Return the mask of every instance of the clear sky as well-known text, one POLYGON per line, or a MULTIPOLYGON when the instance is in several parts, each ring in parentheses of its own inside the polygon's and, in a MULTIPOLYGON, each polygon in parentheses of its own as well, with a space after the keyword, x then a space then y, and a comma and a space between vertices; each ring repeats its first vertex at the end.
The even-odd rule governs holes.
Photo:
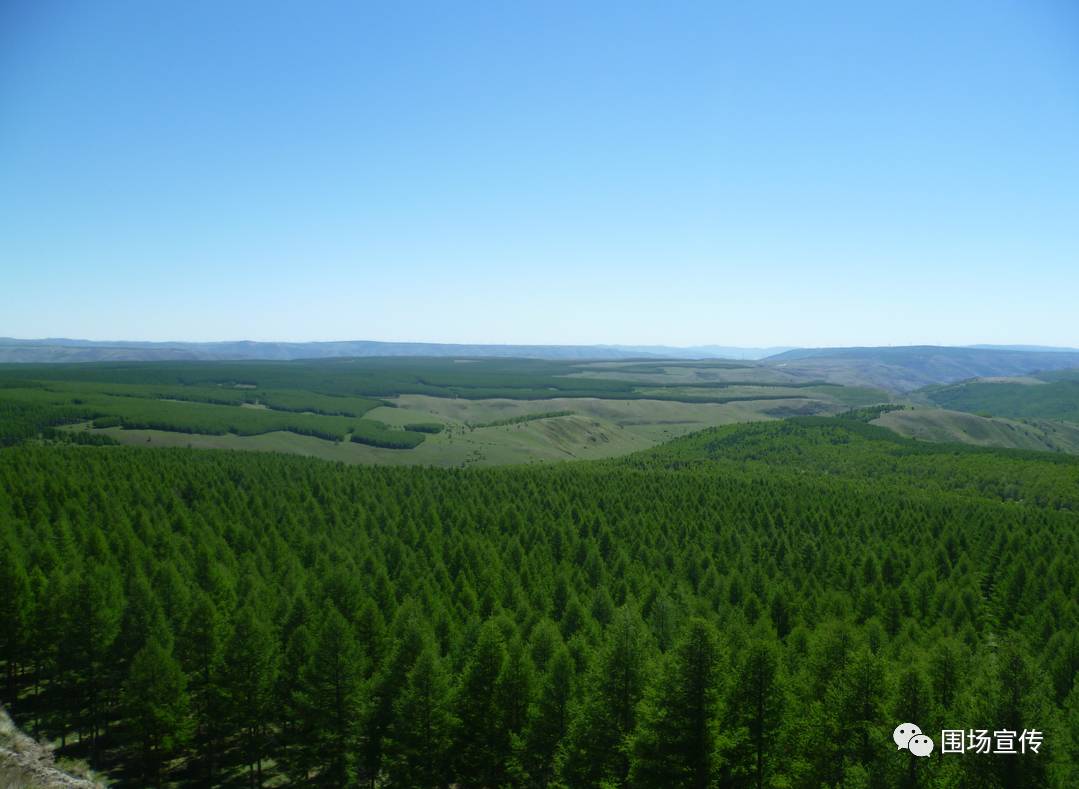
POLYGON ((1079 346, 1079 9, 1069 0, 997 2, 582 2, 434 3, 4 0, 0 4, 0 336, 170 340, 284 340, 359 339, 512 343, 627 343, 777 345, 1032 343, 1079 346))

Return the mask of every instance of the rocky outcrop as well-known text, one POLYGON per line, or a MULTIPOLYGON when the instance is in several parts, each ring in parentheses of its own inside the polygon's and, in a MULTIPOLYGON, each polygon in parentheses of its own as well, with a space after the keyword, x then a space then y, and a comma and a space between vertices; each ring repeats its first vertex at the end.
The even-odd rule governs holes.
POLYGON ((78 777, 56 767, 51 749, 19 731, 4 708, 0 706, 0 789, 98 789, 107 785, 96 778, 78 777))

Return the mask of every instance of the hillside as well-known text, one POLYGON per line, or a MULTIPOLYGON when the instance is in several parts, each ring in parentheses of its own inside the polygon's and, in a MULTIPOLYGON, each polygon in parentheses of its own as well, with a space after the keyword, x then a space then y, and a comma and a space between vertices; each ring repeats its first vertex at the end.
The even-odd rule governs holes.
POLYGON ((767 365, 837 383, 875 386, 896 392, 909 392, 929 385, 951 383, 971 378, 993 376, 1019 376, 1037 372, 1079 367, 1079 351, 1034 351, 932 346, 798 349, 768 357, 765 361, 767 365))
POLYGON ((459 466, 592 459, 626 454, 705 426, 796 415, 827 414, 888 399, 886 392, 862 387, 845 387, 783 375, 751 363, 725 361, 577 362, 521 359, 351 358, 301 361, 175 362, 0 365, 0 443, 42 440, 289 452, 345 462, 459 466))
POLYGON ((1055 373, 1042 374, 1034 378, 1021 381, 1007 380, 970 380, 946 386, 930 387, 919 393, 930 401, 944 408, 987 415, 1017 418, 1036 418, 1046 420, 1062 420, 1079 427, 1079 379, 1075 370, 1063 370, 1055 373))
POLYGON ((1018 420, 986 416, 937 408, 918 408, 887 412, 871 423, 893 430, 901 435, 922 440, 940 442, 956 442, 981 446, 1056 452, 1079 453, 1079 424, 1041 419, 1028 419, 1018 420))
POLYGON ((688 763, 719 785, 733 785, 758 771, 774 786, 853 785, 867 774, 896 787, 916 768, 919 786, 1075 786, 1079 770, 1069 754, 1079 710, 1075 678, 1079 613, 1073 592, 1079 557, 1079 458, 917 442, 854 420, 811 418, 711 428, 626 458, 546 467, 455 470, 348 466, 283 455, 25 444, 0 450, 0 564, 7 629, 0 644, 5 696, 42 737, 62 737, 127 787, 166 782, 345 786, 369 781, 392 786, 531 786, 555 778, 570 786, 671 786, 688 763), (1042 753, 914 762, 891 741, 895 721, 914 718, 929 732, 989 719, 1044 733, 1042 753), (701 688, 702 705, 693 713, 681 703, 684 687, 701 688), (756 744, 737 733, 753 726, 766 733, 756 744))

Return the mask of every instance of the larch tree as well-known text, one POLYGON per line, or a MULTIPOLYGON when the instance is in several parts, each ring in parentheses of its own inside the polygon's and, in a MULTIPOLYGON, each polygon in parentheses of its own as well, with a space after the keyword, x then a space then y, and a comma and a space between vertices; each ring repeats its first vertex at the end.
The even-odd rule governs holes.
POLYGON ((451 779, 451 744, 456 721, 451 710, 451 685, 446 670, 432 645, 428 643, 418 657, 408 675, 406 684, 394 704, 395 717, 386 742, 386 773, 389 786, 403 789, 444 787, 451 779))
POLYGON ((785 704, 784 690, 780 674, 780 664, 778 651, 773 643, 758 640, 751 643, 737 666, 727 697, 723 718, 725 738, 727 743, 725 756, 729 763, 729 772, 738 783, 762 788, 767 785, 777 756, 778 740, 785 704))
POLYGON ((185 675, 170 650, 156 639, 151 639, 133 659, 125 687, 124 699, 129 721, 130 740, 137 750, 142 767, 143 779, 156 786, 161 781, 161 766, 177 749, 186 743, 191 730, 191 725, 185 675))
POLYGON ((262 786, 262 763, 268 754, 278 658, 277 642, 270 626, 250 604, 239 611, 232 635, 225 649, 225 669, 222 676, 231 728, 239 732, 245 761, 249 769, 249 786, 262 786))
POLYGON ((300 694, 310 740, 301 746, 310 754, 305 760, 314 766, 320 785, 339 787, 347 786, 353 781, 357 770, 356 759, 360 743, 359 735, 365 709, 362 651, 347 622, 334 606, 326 609, 319 625, 312 654, 302 673, 300 694))
POLYGON ((707 789, 716 777, 714 755, 716 742, 715 729, 720 697, 719 674, 720 651, 714 627, 703 619, 695 618, 688 621, 673 650, 663 656, 640 708, 640 724, 632 739, 632 765, 629 783, 644 786, 673 786, 707 789))
POLYGON ((643 622, 635 609, 623 606, 616 614, 605 635, 605 639, 584 682, 584 697, 571 726, 566 745, 566 757, 563 763, 562 778, 569 784, 585 787, 598 786, 605 781, 624 782, 629 772, 628 740, 637 724, 637 706, 643 696, 651 647, 643 622))
POLYGON ((481 629, 476 643, 464 668, 455 694, 454 711, 458 723, 453 748, 457 780, 465 787, 500 786, 505 777, 506 762, 510 749, 510 737, 504 726, 496 700, 497 684, 506 660, 504 637, 495 620, 488 620, 481 629))

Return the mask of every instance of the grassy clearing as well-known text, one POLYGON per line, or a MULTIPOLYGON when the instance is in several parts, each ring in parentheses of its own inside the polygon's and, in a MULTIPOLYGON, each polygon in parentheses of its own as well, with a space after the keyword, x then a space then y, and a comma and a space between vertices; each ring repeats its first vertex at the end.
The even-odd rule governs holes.
POLYGON ((996 416, 1067 420, 1073 423, 1079 423, 1079 380, 1070 380, 1061 375, 1060 380, 1054 380, 1036 385, 1012 382, 998 382, 983 380, 969 381, 947 386, 931 387, 920 392, 939 407, 952 410, 996 416))
POLYGON ((917 408, 911 410, 893 411, 873 420, 872 424, 888 428, 904 436, 934 442, 956 442, 980 446, 1074 453, 1079 453, 1079 426, 1064 422, 1032 419, 1016 420, 1001 418, 989 418, 967 413, 934 408, 917 408))
POLYGON ((437 465, 524 463, 622 454, 707 427, 745 421, 831 413, 883 399, 878 391, 826 385, 811 379, 801 380, 752 364, 696 362, 633 363, 621 366, 527 360, 338 359, 313 362, 267 363, 162 363, 0 366, 0 427, 20 441, 41 434, 53 424, 93 420, 99 430, 64 433, 83 441, 110 438, 124 443, 291 451, 350 462, 403 462, 437 465), (596 376, 649 376, 660 385, 596 376), (406 448, 409 458, 394 457, 406 448))
POLYGON ((658 443, 636 432, 586 417, 572 416, 510 426, 455 430, 427 436, 423 443, 407 452, 348 442, 337 443, 286 432, 275 432, 251 436, 186 434, 156 430, 89 429, 85 424, 67 429, 106 435, 124 444, 147 447, 181 447, 201 449, 227 449, 289 453, 356 464, 423 465, 446 467, 480 466, 553 462, 562 460, 612 457, 648 447, 658 443))
MULTIPOLYGON (((771 401, 739 401, 725 404, 709 403, 693 403, 658 400, 613 400, 593 398, 560 398, 537 401, 527 401, 500 399, 478 400, 450 399, 412 395, 404 395, 392 399, 400 412, 415 415, 422 414, 427 418, 462 427, 508 420, 526 416, 534 416, 554 411, 567 411, 632 428, 662 425, 714 425, 771 418, 766 410, 787 403, 805 404, 806 399, 771 401)), ((382 419, 385 412, 381 409, 371 412, 371 416, 382 419)))
POLYGON ((368 419, 241 407, 243 403, 228 405, 187 400, 100 393, 96 388, 76 391, 70 388, 13 387, 2 390, 3 401, 8 404, 51 410, 63 421, 72 421, 70 415, 94 419, 96 426, 172 431, 181 433, 254 435, 283 430, 333 441, 351 439, 383 447, 405 449, 418 445, 423 439, 422 435, 391 429, 379 422, 368 419))
POLYGON ((588 366, 571 373, 570 377, 601 380, 622 381, 654 385, 688 385, 704 383, 796 384, 807 381, 806 377, 764 366, 717 367, 698 363, 688 364, 638 365, 615 367, 588 366))
MULTIPOLYGON (((810 401, 741 402, 722 405, 637 400, 573 399, 534 401, 503 400, 475 401, 408 395, 393 399, 398 407, 377 409, 370 415, 394 414, 406 422, 437 422, 445 426, 443 432, 425 436, 422 444, 406 452, 344 442, 337 443, 280 431, 257 435, 193 435, 154 430, 88 430, 130 445, 229 449, 286 452, 351 463, 409 464, 458 467, 557 462, 561 460, 614 457, 652 446, 706 427, 775 418, 766 411, 782 406, 797 407, 810 401), (570 414, 553 417, 547 410, 554 404, 570 414), (500 421, 504 424, 477 427, 468 423, 500 421)), ((85 424, 71 429, 85 432, 85 424)))

